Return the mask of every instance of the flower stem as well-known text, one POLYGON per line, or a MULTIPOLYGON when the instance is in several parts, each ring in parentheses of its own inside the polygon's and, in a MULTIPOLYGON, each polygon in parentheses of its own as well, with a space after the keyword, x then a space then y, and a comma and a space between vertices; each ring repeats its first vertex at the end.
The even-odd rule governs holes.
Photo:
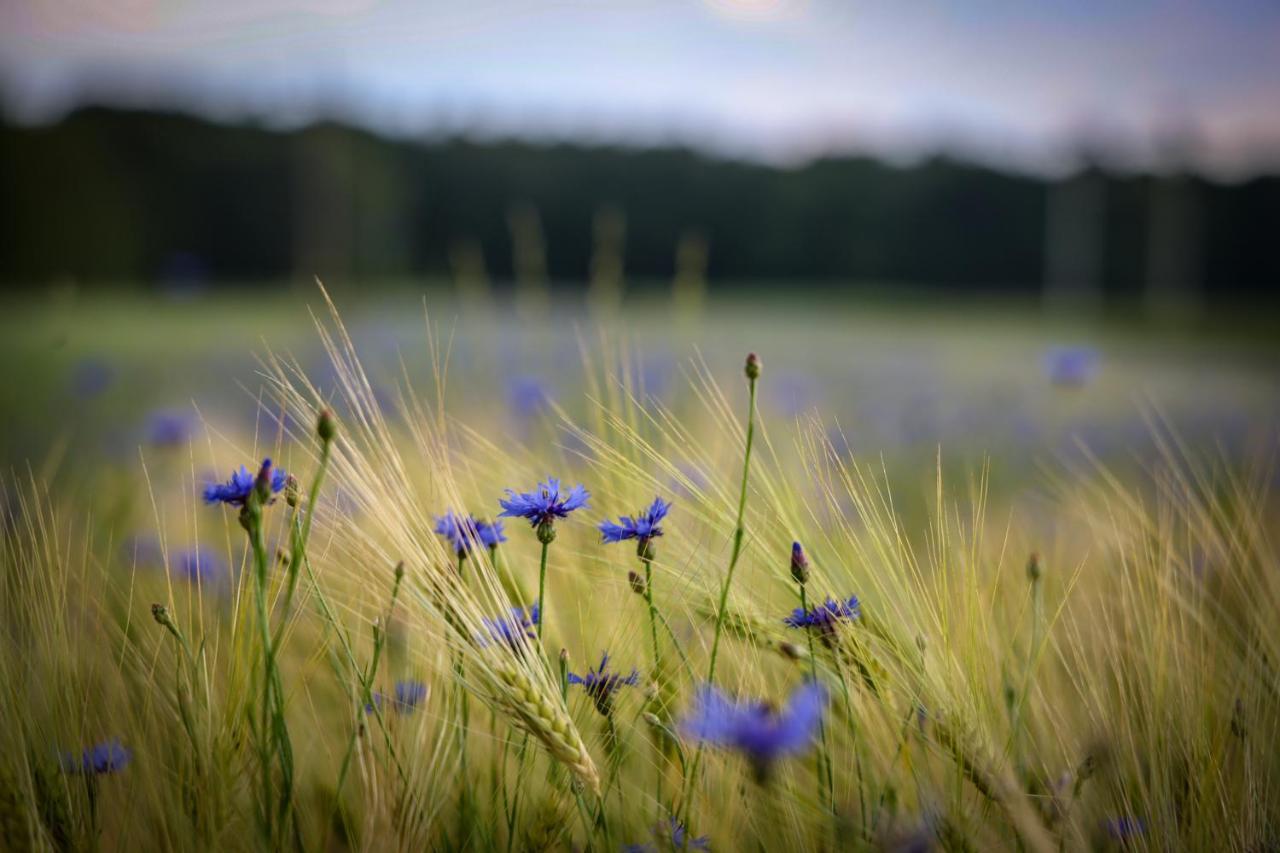
POLYGON ((539 618, 535 626, 537 636, 540 642, 543 635, 543 624, 546 619, 547 608, 545 600, 545 585, 549 542, 542 542, 541 549, 538 592, 537 604, 539 608, 539 618))

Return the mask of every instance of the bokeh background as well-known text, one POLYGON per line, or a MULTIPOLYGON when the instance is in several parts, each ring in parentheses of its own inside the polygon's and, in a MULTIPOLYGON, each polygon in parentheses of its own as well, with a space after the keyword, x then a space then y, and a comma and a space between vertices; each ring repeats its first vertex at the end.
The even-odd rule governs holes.
POLYGON ((533 444, 559 445, 549 412, 586 408, 584 353, 616 366, 628 391, 678 409, 691 395, 683 378, 692 359, 735 372, 745 351, 760 350, 770 371, 761 405, 775 419, 819 418, 839 451, 928 465, 939 448, 966 466, 989 456, 995 475, 1025 486, 1047 460, 1143 460, 1162 422, 1196 451, 1244 465, 1269 458, 1280 419, 1280 251, 1280 7, 1261 1, 1041 4, 980 0, 961 4, 802 0, 401 3, 329 0, 238 3, 69 0, 0 6, 0 377, 0 458, 8 468, 73 481, 89 466, 136 470, 139 451, 183 447, 206 427, 247 437, 278 429, 259 405, 255 353, 289 350, 322 386, 331 379, 307 314, 324 280, 392 406, 398 381, 429 379, 428 326, 448 341, 454 410, 533 444))

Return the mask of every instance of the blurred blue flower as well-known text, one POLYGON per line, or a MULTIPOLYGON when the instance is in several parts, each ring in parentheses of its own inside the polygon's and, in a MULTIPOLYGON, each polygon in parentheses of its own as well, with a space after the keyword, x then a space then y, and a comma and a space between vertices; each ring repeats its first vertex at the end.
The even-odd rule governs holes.
POLYGON ((672 504, 657 497, 647 510, 634 517, 622 516, 617 523, 606 520, 600 523, 599 528, 604 543, 614 543, 632 539, 646 541, 652 538, 662 536, 663 532, 659 524, 669 511, 672 504))
POLYGON ((1147 828, 1145 819, 1129 816, 1124 816, 1108 820, 1103 824, 1108 835, 1114 840, 1123 840, 1145 834, 1147 828))
POLYGON ((86 358, 77 363, 72 369, 71 378, 71 390, 73 395, 80 400, 88 400, 98 396, 108 388, 115 376, 115 370, 106 362, 97 358, 86 358))
POLYGON ((656 853, 660 849, 706 851, 710 849, 708 836, 690 837, 685 827, 674 815, 653 829, 652 833, 658 844, 648 843, 626 845, 622 848, 627 853, 656 853))
POLYGON ((477 642, 483 647, 487 647, 492 642, 501 643, 519 651, 526 639, 531 640, 536 639, 535 627, 540 621, 540 604, 536 602, 527 611, 521 607, 512 607, 508 615, 482 619, 488 635, 487 640, 484 636, 477 637, 477 642))
POLYGON ((148 416, 145 428, 146 439, 149 444, 159 447, 175 447, 187 444, 191 439, 195 426, 195 419, 189 412, 176 410, 156 410, 148 416))
POLYGON ((532 527, 551 522, 558 518, 566 518, 569 513, 586 505, 589 494, 581 484, 577 485, 562 498, 560 494, 561 486, 558 478, 549 477, 545 482, 539 483, 536 491, 528 493, 517 493, 511 489, 506 490, 507 498, 498 500, 503 510, 501 517, 522 517, 530 521, 532 527))
POLYGON ((488 548, 496 547, 499 543, 507 541, 501 520, 491 523, 479 520, 470 515, 462 516, 450 510, 442 516, 437 516, 434 532, 446 538, 453 551, 459 556, 467 555, 477 543, 488 548))
MULTIPOLYGON (((234 471, 226 483, 212 483, 207 485, 203 492, 203 499, 208 504, 225 503, 237 506, 243 506, 254 486, 255 476, 242 465, 238 471, 234 471)), ((272 467, 270 459, 264 459, 262 466, 270 471, 270 488, 273 493, 278 493, 283 489, 287 481, 288 474, 282 469, 272 467)))
POLYGON ((548 386, 536 376, 524 375, 507 378, 506 387, 507 404, 513 414, 523 419, 531 418, 543 410, 552 399, 548 386))
POLYGON ((819 628, 825 631, 832 631, 838 622, 847 620, 851 621, 860 618, 860 602, 855 594, 843 602, 829 599, 807 610, 798 607, 793 610, 792 614, 784 619, 786 625, 796 628, 819 628))
MULTIPOLYGON (((427 687, 423 682, 416 680, 404 680, 396 682, 389 708, 397 713, 406 714, 412 713, 425 699, 427 694, 427 687)), ((366 705, 365 712, 372 712, 374 704, 381 710, 384 706, 384 695, 380 692, 375 692, 372 697, 373 705, 366 705)))
POLYGON ((1084 346, 1053 347, 1045 354, 1044 365, 1047 376, 1052 384, 1063 387, 1082 387, 1088 383, 1096 373, 1100 362, 1100 354, 1095 348, 1084 346))
POLYGON ((801 753, 809 747, 820 723, 826 702, 826 691, 819 683, 810 681, 804 684, 793 693, 784 709, 776 712, 763 702, 735 702, 727 698, 712 685, 705 685, 698 694, 693 711, 682 723, 683 733, 695 739, 740 751, 749 759, 759 779, 764 780, 773 761, 784 756, 801 753))
POLYGON ((198 547, 178 551, 171 561, 171 569, 174 574, 190 582, 208 584, 220 581, 228 574, 228 569, 221 557, 208 549, 198 547))
POLYGON ((132 758, 132 751, 125 747, 117 737, 84 749, 78 757, 73 753, 63 753, 62 758, 62 766, 65 772, 97 775, 113 773, 126 767, 132 758))
POLYGON ((607 716, 611 713, 613 695, 624 686, 633 686, 638 683, 639 673, 634 667, 628 676, 607 672, 609 657, 605 651, 598 667, 580 676, 571 672, 567 676, 568 683, 581 685, 586 693, 595 703, 597 710, 603 715, 607 716))
POLYGON ((146 535, 138 535, 127 538, 122 544, 121 551, 123 559, 131 565, 136 566, 159 565, 163 559, 163 553, 159 542, 154 536, 146 535))

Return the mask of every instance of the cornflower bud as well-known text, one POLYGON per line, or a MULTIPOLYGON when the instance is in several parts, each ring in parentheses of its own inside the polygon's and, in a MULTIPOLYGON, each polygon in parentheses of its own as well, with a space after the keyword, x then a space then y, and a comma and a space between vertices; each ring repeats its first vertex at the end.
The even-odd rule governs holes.
POLYGON ((628 579, 631 589, 635 594, 643 596, 646 592, 646 584, 644 578, 638 573, 634 571, 628 571, 628 579))
POLYGON ((745 364, 745 374, 749 380, 757 380, 761 374, 762 368, 762 363, 759 357, 754 352, 748 354, 745 364))
POLYGON ((795 540, 792 547, 790 563, 790 569, 792 577, 801 585, 806 584, 809 577, 809 562, 801 544, 795 540))
POLYGON ((332 413, 329 409, 324 409, 319 413, 317 424, 317 434, 322 441, 326 443, 330 442, 336 437, 336 421, 332 413))

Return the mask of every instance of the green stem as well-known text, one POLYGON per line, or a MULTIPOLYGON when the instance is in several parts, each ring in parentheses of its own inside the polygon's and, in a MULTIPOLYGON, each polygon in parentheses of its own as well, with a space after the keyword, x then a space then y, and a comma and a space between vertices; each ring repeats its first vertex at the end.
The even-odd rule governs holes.
POLYGON ((539 618, 535 626, 537 638, 541 642, 543 634, 543 625, 546 620, 547 608, 545 600, 545 584, 549 543, 543 542, 541 546, 540 566, 539 575, 538 597, 536 602, 539 608, 539 618))
MULTIPOLYGON (((727 606, 727 601, 735 570, 740 555, 744 532, 743 522, 746 502, 750 460, 754 434, 754 424, 756 409, 756 393, 757 379, 749 376, 749 406, 742 477, 732 550, 729 565, 719 598, 714 636, 707 677, 707 684, 713 684, 727 606)), ((696 781, 703 749, 700 743, 684 783, 684 798, 682 822, 687 826, 693 797, 692 787, 696 781)))
MULTIPOLYGON (((654 670, 654 679, 657 686, 657 695, 664 705, 661 709, 664 715, 666 711, 663 690, 663 670, 657 628, 657 612, 654 603, 654 595, 652 578, 651 559, 642 559, 645 575, 645 598, 649 612, 654 670)), ((657 753, 655 791, 655 802, 661 805, 663 798, 663 779, 666 763, 666 738, 661 736, 654 736, 657 753)))
POLYGON ((756 379, 749 379, 750 398, 743 469, 733 544, 728 570, 721 590, 717 611, 716 625, 707 677, 707 683, 714 683, 715 671, 726 612, 728 595, 740 555, 744 532, 743 522, 746 503, 750 460, 754 434, 754 425, 756 406, 756 379))

